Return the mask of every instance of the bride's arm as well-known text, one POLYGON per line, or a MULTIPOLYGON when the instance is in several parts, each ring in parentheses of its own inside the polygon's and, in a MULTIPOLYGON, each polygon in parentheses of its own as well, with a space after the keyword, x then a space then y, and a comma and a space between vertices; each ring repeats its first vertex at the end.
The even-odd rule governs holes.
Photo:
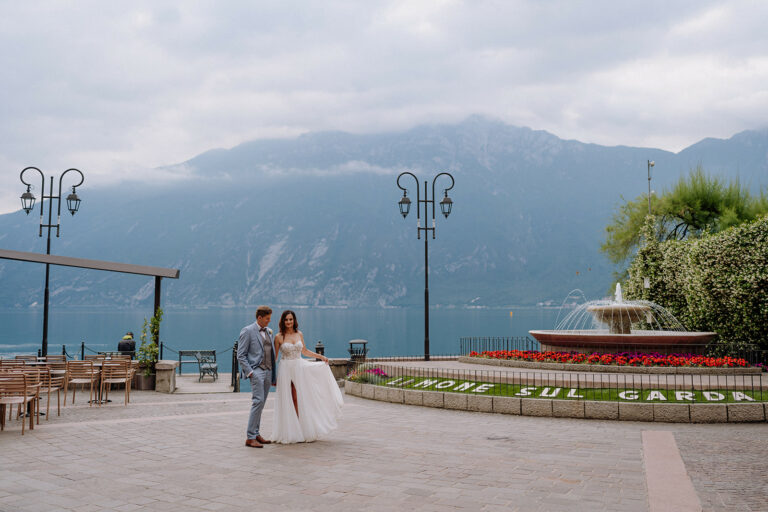
POLYGON ((274 342, 275 358, 276 362, 280 353, 280 345, 282 344, 283 340, 282 333, 278 333, 275 337, 274 342))
POLYGON ((299 330, 299 334, 301 338, 302 344, 302 355, 322 360, 326 363, 328 363, 328 358, 324 356, 311 351, 306 348, 304 341, 303 334, 299 330))

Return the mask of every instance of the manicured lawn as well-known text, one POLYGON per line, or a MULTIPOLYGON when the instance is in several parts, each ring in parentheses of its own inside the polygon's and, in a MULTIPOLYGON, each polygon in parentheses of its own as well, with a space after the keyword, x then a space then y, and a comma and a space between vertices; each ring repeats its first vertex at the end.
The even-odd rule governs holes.
POLYGON ((624 386, 611 388, 596 388, 562 387, 538 385, 537 386, 457 379, 407 376, 389 377, 372 376, 359 381, 393 388, 461 393, 472 395, 551 399, 656 403, 743 403, 768 401, 768 392, 755 389, 737 390, 718 390, 665 389, 641 387, 629 388, 624 386))

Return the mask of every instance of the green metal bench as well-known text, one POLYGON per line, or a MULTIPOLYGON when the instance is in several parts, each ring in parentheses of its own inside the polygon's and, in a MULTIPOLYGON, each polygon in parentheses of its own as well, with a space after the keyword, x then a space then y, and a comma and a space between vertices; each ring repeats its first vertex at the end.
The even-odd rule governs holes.
POLYGON ((196 351, 195 354, 198 364, 200 373, 198 381, 200 382, 205 375, 210 375, 216 381, 218 378, 218 371, 216 359, 215 350, 209 351, 196 351))
POLYGON ((199 380, 200 382, 205 375, 212 375, 215 381, 218 377, 218 371, 215 350, 178 350, 179 366, 179 373, 181 376, 183 364, 196 363, 200 374, 199 380), (188 357, 192 359, 184 359, 188 357))

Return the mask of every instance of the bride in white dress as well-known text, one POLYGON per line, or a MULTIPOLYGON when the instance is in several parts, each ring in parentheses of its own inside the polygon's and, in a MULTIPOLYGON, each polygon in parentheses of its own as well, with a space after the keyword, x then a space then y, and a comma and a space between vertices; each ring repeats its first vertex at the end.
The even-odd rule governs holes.
POLYGON ((271 440, 275 442, 284 444, 313 441, 337 427, 337 420, 340 416, 343 400, 341 393, 328 365, 328 359, 307 349, 294 312, 287 310, 282 313, 279 324, 280 333, 275 337, 275 349, 280 358, 277 370, 277 379, 274 417, 271 440), (303 359, 301 355, 323 360, 319 362, 303 359))

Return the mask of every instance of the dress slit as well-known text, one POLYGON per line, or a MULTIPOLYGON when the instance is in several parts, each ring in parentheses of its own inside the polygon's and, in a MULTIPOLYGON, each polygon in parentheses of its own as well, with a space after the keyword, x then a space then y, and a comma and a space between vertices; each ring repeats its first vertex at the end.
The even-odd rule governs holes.
POLYGON ((296 387, 293 381, 291 379, 291 385, 292 399, 297 418, 299 417, 298 406, 298 399, 296 387))

